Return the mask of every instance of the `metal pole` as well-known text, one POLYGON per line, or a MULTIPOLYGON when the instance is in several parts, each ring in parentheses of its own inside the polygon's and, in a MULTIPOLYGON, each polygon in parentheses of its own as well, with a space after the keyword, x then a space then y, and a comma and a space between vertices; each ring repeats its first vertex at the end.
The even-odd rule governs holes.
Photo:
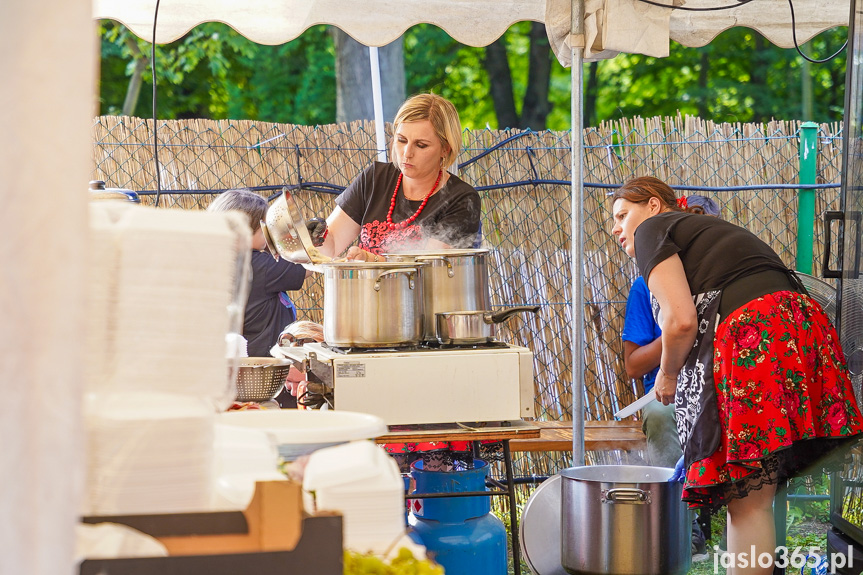
POLYGON ((584 0, 571 0, 571 151, 571 233, 572 321, 571 332, 572 382, 573 466, 584 466, 584 395, 585 391, 584 372, 584 295, 583 291, 584 259, 584 221, 582 144, 583 140, 583 62, 584 32, 584 0))
MULTIPOLYGON (((808 274, 812 274, 814 251, 813 245, 814 241, 815 216, 816 206, 815 189, 804 189, 799 191, 798 200, 798 226, 796 270, 808 274)), ((818 124, 811 122, 805 122, 801 125, 800 134, 799 163, 799 184, 815 184, 817 172, 817 150, 818 124)))
POLYGON ((380 71, 379 56, 377 47, 369 47, 369 53, 371 72, 371 78, 375 124, 376 140, 376 146, 378 153, 378 161, 383 162, 387 162, 387 155, 383 108, 382 99, 382 91, 380 71))

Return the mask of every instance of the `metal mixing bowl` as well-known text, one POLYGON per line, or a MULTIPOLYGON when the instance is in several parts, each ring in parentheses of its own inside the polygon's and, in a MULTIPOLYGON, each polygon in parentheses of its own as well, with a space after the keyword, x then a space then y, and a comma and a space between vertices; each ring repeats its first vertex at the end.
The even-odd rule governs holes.
POLYGON ((267 210, 265 220, 261 222, 261 227, 268 250, 277 261, 281 257, 292 262, 302 264, 318 264, 332 260, 319 251, 313 244, 304 219, 300 212, 299 208, 287 188, 283 188, 282 194, 274 200, 267 210))
POLYGON ((242 402, 262 402, 272 400, 281 390, 292 364, 290 360, 263 357, 241 358, 238 363, 237 388, 237 395, 236 400, 242 402))

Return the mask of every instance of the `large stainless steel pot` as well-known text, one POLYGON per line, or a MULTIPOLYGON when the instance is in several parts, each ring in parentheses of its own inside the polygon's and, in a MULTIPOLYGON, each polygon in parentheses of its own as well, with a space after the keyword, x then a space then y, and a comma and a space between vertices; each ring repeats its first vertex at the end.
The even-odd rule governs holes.
POLYGON ((420 342, 423 331, 423 284, 420 270, 425 266, 421 263, 367 262, 332 262, 322 264, 324 279, 324 340, 328 345, 340 347, 360 347, 364 348, 415 345, 420 342))
POLYGON ((422 337, 423 341, 437 341, 435 314, 440 312, 489 310, 491 306, 488 273, 488 250, 484 249, 447 250, 387 253, 385 255, 388 261, 404 263, 423 263, 428 264, 423 270, 424 326, 422 337))
POLYGON ((691 559, 691 522, 687 509, 681 500, 682 484, 668 481, 674 470, 659 467, 612 465, 568 468, 562 471, 562 500, 561 563, 571 575, 683 575, 689 571, 691 559))
POLYGON ((443 344, 472 345, 495 341, 496 325, 504 321, 516 313, 528 312, 537 313, 541 306, 514 306, 496 312, 486 311, 463 311, 441 312, 435 314, 436 324, 436 335, 439 342, 443 344))

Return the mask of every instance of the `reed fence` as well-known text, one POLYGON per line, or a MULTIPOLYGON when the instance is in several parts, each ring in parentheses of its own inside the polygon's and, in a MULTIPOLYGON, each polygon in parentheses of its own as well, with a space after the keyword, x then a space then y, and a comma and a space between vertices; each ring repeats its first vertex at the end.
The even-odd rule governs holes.
MULTIPOLYGON (((636 399, 641 385, 625 376, 620 338, 628 289, 638 272, 611 236, 608 191, 631 176, 654 175, 674 186, 703 187, 695 192, 715 199, 722 207, 723 217, 751 230, 773 247, 788 265, 795 265, 797 229, 797 191, 782 186, 799 182, 799 121, 774 121, 763 124, 720 124, 694 117, 628 118, 585 129, 583 134, 585 195, 583 219, 586 259, 581 275, 585 296, 585 419, 610 419, 614 410, 636 399)), ((535 353, 536 417, 545 420, 571 419, 573 359, 570 351, 571 297, 570 133, 478 130, 465 132, 458 176, 479 189, 483 202, 484 247, 491 249, 490 277, 494 307, 527 304, 542 306, 537 317, 520 316, 503 325, 502 339, 528 347, 535 353)), ((293 186, 305 216, 328 216, 337 193, 377 157, 372 121, 312 127, 248 121, 168 120, 158 122, 158 170, 162 191, 157 205, 168 208, 203 209, 222 190, 245 186, 271 198, 284 186, 293 186)), ((156 203, 152 120, 107 116, 94 119, 94 179, 105 180, 109 187, 129 188, 140 193, 144 203, 156 203)), ((840 125, 819 125, 818 170, 817 213, 838 208, 841 141, 840 125)), ((302 291, 291 294, 303 319, 321 321, 323 296, 320 278, 309 278, 302 291)), ((556 454, 529 462, 532 474, 552 473, 567 465, 567 454, 556 454)), ((821 219, 816 220, 814 274, 818 276, 824 247, 821 219)))

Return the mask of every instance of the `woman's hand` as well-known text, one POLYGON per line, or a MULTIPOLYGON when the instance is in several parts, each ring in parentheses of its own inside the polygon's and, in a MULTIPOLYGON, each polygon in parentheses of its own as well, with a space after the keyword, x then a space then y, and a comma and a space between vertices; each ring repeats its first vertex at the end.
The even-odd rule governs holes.
POLYGON ((664 405, 674 404, 677 381, 677 374, 668 374, 660 368, 655 381, 654 390, 657 400, 664 405))
POLYGON ((361 249, 356 246, 351 246, 344 257, 349 261, 381 262, 386 260, 384 257, 361 249))

